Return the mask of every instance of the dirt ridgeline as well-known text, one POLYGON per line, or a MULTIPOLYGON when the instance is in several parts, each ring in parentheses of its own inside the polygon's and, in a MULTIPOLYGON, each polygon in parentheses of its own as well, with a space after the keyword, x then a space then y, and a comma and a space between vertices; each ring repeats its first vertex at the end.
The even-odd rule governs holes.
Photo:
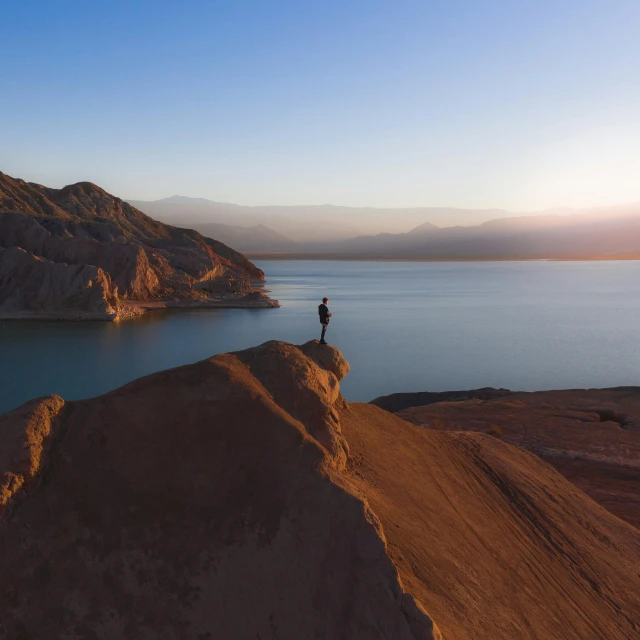
POLYGON ((548 391, 531 393, 489 389, 462 392, 399 394, 374 400, 375 404, 391 410, 404 420, 432 429, 451 431, 476 431, 488 434, 533 452, 553 466, 586 493, 614 514, 640 528, 640 387, 621 387, 608 389, 548 391))
POLYGON ((0 638, 201 639, 430 639, 601 638, 627 640, 640 634, 640 532, 603 509, 536 456, 484 434, 436 432, 413 425, 371 405, 347 404, 338 391, 349 366, 337 350, 311 342, 300 347, 271 341, 259 347, 148 376, 96 399, 70 403, 56 397, 32 401, 0 418, 0 638))

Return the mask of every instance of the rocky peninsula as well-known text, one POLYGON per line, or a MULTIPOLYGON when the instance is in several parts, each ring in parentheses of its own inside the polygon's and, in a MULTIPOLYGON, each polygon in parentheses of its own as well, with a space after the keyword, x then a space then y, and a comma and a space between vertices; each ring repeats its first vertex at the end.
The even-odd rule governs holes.
POLYGON ((98 398, 69 402, 57 396, 36 399, 0 417, 0 638, 84 637, 125 640, 144 638, 230 640, 257 638, 393 640, 505 640, 539 638, 628 640, 640 634, 640 531, 603 508, 537 455, 487 433, 425 428, 371 404, 346 403, 338 385, 350 368, 340 352, 315 341, 299 346, 274 341, 148 376, 98 398))
POLYGON ((0 173, 0 319, 40 318, 44 319, 113 320, 138 315, 148 309, 167 307, 238 307, 265 308, 279 305, 254 286, 264 282, 264 273, 240 253, 195 231, 170 226, 154 220, 127 203, 88 181, 57 189, 23 181, 0 173))

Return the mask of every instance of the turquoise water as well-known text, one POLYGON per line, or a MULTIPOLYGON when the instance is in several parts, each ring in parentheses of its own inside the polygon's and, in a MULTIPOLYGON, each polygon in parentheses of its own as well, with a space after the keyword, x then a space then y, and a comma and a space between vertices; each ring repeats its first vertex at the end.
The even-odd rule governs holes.
POLYGON ((189 363, 219 353, 249 347, 273 338, 298 343, 320 336, 316 305, 328 294, 333 315, 327 339, 342 350, 353 368, 341 386, 348 400, 367 401, 379 395, 400 391, 448 390, 491 386, 525 390, 640 385, 640 262, 385 263, 381 262, 267 261, 258 264, 268 275, 268 287, 283 306, 273 310, 208 310, 152 312, 137 320, 115 323, 0 322, 0 413, 34 397, 57 392, 68 400, 96 396, 136 378, 161 369, 189 363))

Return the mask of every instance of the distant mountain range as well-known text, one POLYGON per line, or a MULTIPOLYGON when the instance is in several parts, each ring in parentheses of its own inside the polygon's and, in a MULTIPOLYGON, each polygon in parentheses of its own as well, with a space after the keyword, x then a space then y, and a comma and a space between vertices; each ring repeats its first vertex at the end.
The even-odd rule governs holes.
POLYGON ((406 234, 379 234, 375 236, 362 236, 328 245, 324 243, 306 247, 308 251, 356 258, 443 259, 484 259, 605 258, 640 256, 640 208, 638 214, 602 218, 589 215, 524 217, 492 220, 476 226, 439 228, 429 224, 420 226, 406 234))
MULTIPOLYGON (((257 243, 265 241, 264 249, 251 249, 263 251, 285 251, 291 249, 291 242, 330 241, 347 239, 369 231, 367 224, 346 222, 348 218, 342 207, 333 207, 329 205, 292 207, 280 207, 276 206, 252 207, 181 196, 173 196, 159 201, 144 201, 128 200, 131 204, 158 220, 181 227, 200 228, 204 225, 216 224, 226 226, 225 233, 237 235, 252 248, 257 243), (282 244, 274 244, 276 237, 272 235, 268 240, 265 236, 264 227, 282 236, 282 244), (253 228, 253 231, 240 231, 253 228)), ((374 228, 376 232, 384 229, 374 228)))
POLYGON ((452 226, 452 219, 457 224, 477 224, 487 220, 516 215, 500 209, 467 209, 432 207, 402 208, 348 207, 327 204, 319 205, 277 206, 247 206, 176 195, 164 199, 153 201, 127 200, 129 203, 155 218, 173 225, 194 227, 204 224, 213 223, 244 228, 259 226, 265 226, 296 243, 318 242, 344 240, 367 234, 394 233, 411 229, 428 221, 440 227, 452 226))
POLYGON ((277 254, 281 257, 322 257, 368 259, 487 259, 606 258, 640 256, 640 203, 583 209, 563 209, 520 215, 497 209, 472 210, 449 208, 386 209, 341 207, 329 205, 252 207, 179 196, 156 201, 129 201, 133 205, 162 222, 193 229, 253 255, 277 254), (452 226, 447 220, 467 220, 467 225, 452 226), (411 230, 404 233, 391 233, 404 225, 411 230))
POLYGON ((214 238, 230 246, 242 246, 244 252, 286 252, 300 250, 301 246, 286 236, 262 224, 245 227, 216 223, 196 223, 188 226, 199 232, 206 237, 214 238))

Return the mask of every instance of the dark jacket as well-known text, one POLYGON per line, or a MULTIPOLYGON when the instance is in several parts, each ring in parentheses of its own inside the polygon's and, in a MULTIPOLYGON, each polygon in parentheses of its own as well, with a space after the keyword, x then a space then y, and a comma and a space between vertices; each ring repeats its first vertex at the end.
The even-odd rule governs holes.
POLYGON ((318 311, 321 324, 328 324, 330 320, 329 317, 329 312, 328 308, 326 304, 323 303, 318 306, 318 311))

